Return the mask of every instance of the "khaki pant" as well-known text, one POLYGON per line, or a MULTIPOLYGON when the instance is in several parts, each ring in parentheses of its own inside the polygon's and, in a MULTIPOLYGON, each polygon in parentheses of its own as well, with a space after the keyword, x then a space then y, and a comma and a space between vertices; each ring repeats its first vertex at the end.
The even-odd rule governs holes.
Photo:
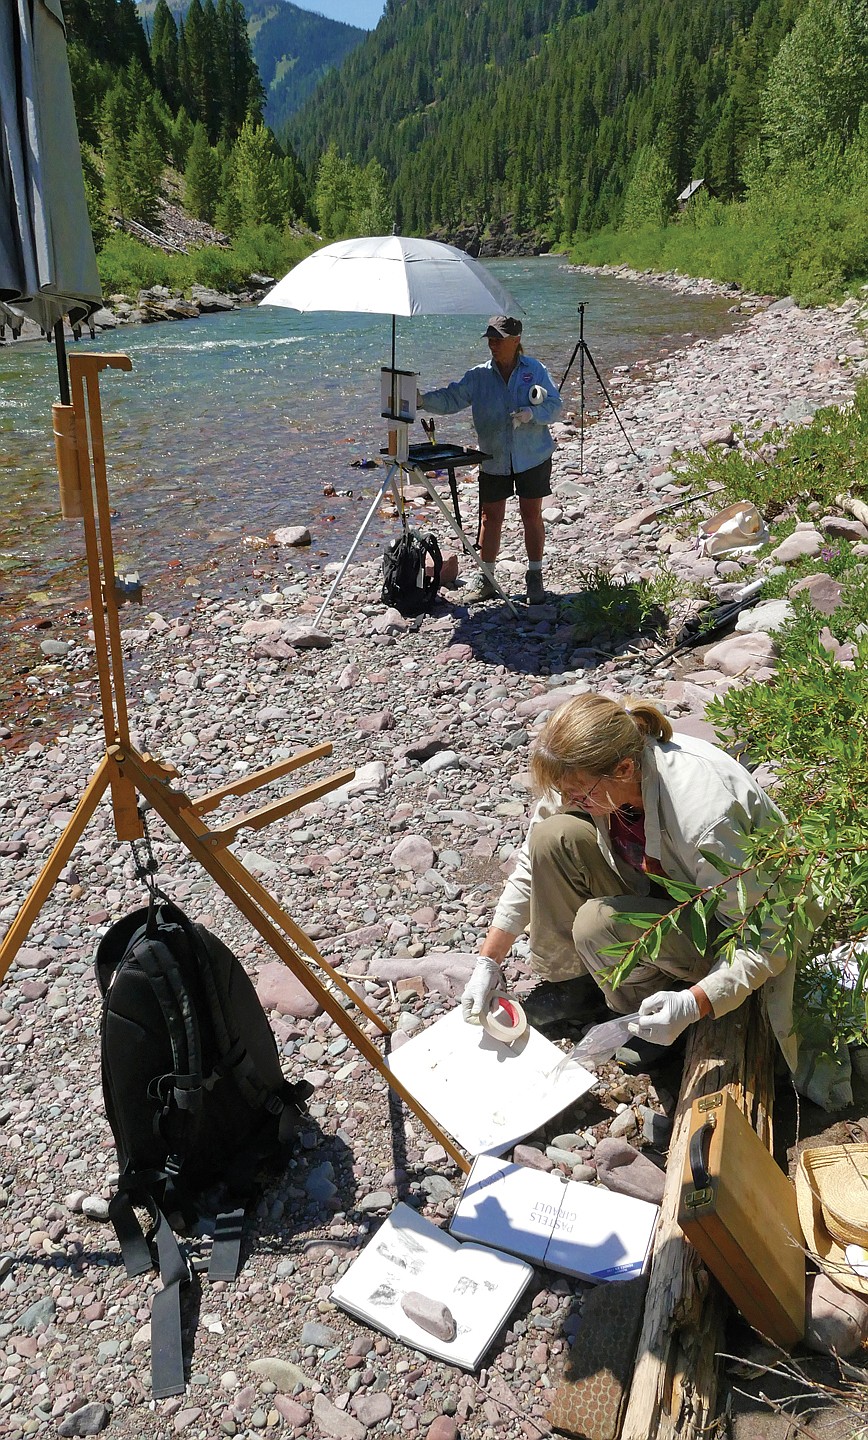
POLYGON ((626 1015, 637 1010, 642 1000, 659 990, 690 985, 708 974, 713 958, 700 953, 687 935, 677 928, 665 937, 655 963, 639 961, 616 991, 602 977, 618 960, 600 953, 604 946, 636 939, 641 931, 623 917, 631 912, 666 913, 674 902, 631 894, 618 873, 608 865, 599 848, 596 829, 591 822, 573 813, 562 813, 537 823, 530 833, 531 885, 530 922, 531 964, 547 980, 559 981, 585 974, 592 976, 612 1010, 626 1015))

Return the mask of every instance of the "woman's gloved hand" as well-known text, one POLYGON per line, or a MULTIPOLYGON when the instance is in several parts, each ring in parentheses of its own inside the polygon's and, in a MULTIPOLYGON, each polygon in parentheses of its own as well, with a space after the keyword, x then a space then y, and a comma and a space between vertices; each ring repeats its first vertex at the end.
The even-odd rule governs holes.
POLYGON ((664 1046, 670 1046, 689 1025, 700 1019, 700 1010, 698 1002, 690 990, 659 991, 642 1001, 638 1014, 638 1023, 629 1024, 629 1031, 644 1040, 664 1046))
POLYGON ((533 412, 530 407, 525 407, 513 413, 512 419, 513 427, 517 427, 522 424, 531 422, 534 418, 533 412))
POLYGON ((473 1024, 481 1024, 490 1007, 492 998, 504 985, 503 976, 500 966, 487 957, 480 957, 463 992, 461 1000, 462 1014, 465 1022, 473 1024))

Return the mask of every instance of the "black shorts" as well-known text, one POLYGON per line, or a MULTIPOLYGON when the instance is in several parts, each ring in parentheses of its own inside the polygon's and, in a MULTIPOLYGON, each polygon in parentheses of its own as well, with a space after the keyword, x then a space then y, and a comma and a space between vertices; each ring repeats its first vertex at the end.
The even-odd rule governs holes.
POLYGON ((479 476, 479 497, 481 503, 503 501, 515 494, 522 498, 542 498, 551 494, 552 459, 550 457, 541 464, 519 473, 507 475, 493 475, 480 471, 479 476))

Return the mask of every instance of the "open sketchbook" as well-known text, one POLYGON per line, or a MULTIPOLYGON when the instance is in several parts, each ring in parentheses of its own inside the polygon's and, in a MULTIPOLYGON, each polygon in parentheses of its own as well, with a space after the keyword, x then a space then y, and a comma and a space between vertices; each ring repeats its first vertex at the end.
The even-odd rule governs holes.
POLYGON ((626 1280, 645 1273, 660 1209, 654 1204, 583 1183, 563 1180, 554 1172, 544 1172, 483 1155, 476 1158, 449 1227, 458 1238, 498 1247, 559 1272, 590 1281, 626 1280))
POLYGON ((531 1026, 512 1046, 494 1038, 480 1026, 466 1024, 458 1006, 408 1041, 387 1059, 391 1070, 426 1110, 469 1154, 502 1153, 567 1107, 597 1083, 597 1077, 577 1063, 567 1060, 560 1050, 531 1026))
POLYGON ((463 1245, 400 1202, 331 1291, 332 1301, 371 1326, 419 1350, 469 1370, 475 1368, 531 1280, 534 1268, 517 1257, 472 1244, 463 1245), (401 1309, 401 1298, 410 1290, 447 1305, 456 1322, 457 1334, 451 1342, 440 1340, 416 1324, 401 1309))

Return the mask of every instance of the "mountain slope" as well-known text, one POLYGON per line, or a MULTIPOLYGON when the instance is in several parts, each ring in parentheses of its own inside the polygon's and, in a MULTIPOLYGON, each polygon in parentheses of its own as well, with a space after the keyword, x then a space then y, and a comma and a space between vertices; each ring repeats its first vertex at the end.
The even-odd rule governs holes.
MULTIPOLYGON (((289 0, 243 0, 252 52, 266 91, 265 121, 280 136, 291 118, 308 99, 325 76, 339 65, 364 39, 368 31, 300 9, 289 0)), ((151 26, 156 0, 140 0, 138 11, 147 29, 151 26)), ((176 19, 184 15, 187 7, 169 2, 176 19)))
POLYGON ((772 58, 805 0, 474 0, 390 0, 379 26, 320 87, 292 125, 292 139, 308 167, 331 141, 360 164, 377 157, 393 180, 401 225, 410 232, 490 225, 509 215, 516 230, 534 227, 562 237, 616 220, 635 157, 641 147, 656 142, 681 186, 694 174, 707 176, 724 197, 737 192, 742 160, 759 126, 759 97, 772 58))

